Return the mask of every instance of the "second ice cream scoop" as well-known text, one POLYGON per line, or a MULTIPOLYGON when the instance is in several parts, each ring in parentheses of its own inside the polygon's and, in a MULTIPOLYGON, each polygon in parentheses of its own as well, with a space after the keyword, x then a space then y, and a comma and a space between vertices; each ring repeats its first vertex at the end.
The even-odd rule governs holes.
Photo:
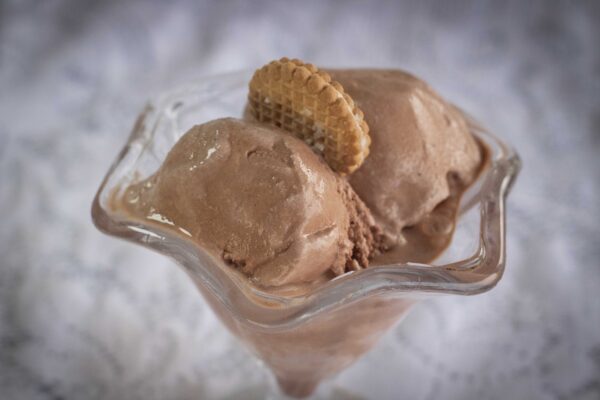
POLYGON ((341 83, 346 91, 363 111, 365 119, 370 128, 371 150, 363 165, 349 177, 350 184, 368 207, 391 243, 403 243, 402 230, 419 222, 439 204, 450 196, 452 191, 460 192, 474 180, 479 171, 482 160, 481 152, 461 112, 446 102, 423 81, 403 71, 395 70, 358 69, 354 70, 328 70, 333 79, 341 83))

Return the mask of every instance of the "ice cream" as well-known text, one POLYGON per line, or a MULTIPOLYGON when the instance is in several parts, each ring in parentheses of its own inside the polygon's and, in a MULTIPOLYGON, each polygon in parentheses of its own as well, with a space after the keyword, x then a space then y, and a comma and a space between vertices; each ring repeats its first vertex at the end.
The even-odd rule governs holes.
POLYGON ((476 177, 482 163, 482 152, 461 112, 441 99, 426 83, 405 72, 394 70, 331 70, 326 73, 302 62, 283 59, 267 65, 257 72, 250 85, 250 110, 243 120, 228 118, 211 121, 194 127, 177 142, 158 171, 148 179, 128 187, 120 204, 125 212, 188 237, 263 288, 318 284, 349 271, 366 268, 371 264, 430 262, 448 245, 452 236, 461 193, 476 177), (352 131, 350 140, 344 138, 345 126, 352 131))
MULTIPOLYGON (((328 70, 333 79, 339 82, 362 110, 370 129, 371 143, 370 154, 359 169, 349 176, 349 182, 360 197, 370 209, 391 245, 402 244, 406 239, 402 229, 419 224, 440 204, 451 197, 456 197, 476 176, 482 161, 482 155, 462 113, 442 99, 423 81, 407 73, 397 70, 328 70)), ((450 210, 446 210, 447 223, 452 223, 454 215, 450 210)), ((442 217, 438 217, 438 226, 442 217)))
POLYGON ((295 283, 309 283, 366 267, 377 246, 377 229, 369 211, 344 179, 335 174, 306 144, 278 128, 255 122, 226 118, 195 126, 184 135, 171 150, 159 170, 149 178, 127 188, 121 205, 127 212, 152 223, 158 223, 189 237, 261 286, 272 287, 295 283))

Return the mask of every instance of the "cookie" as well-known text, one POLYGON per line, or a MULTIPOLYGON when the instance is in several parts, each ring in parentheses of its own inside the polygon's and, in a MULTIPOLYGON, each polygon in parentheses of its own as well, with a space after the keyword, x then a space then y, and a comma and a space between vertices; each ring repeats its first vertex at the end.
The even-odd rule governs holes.
POLYGON ((362 112, 338 82, 332 80, 328 74, 311 64, 306 64, 299 60, 283 58, 265 65, 254 73, 249 85, 248 108, 250 113, 256 120, 275 125, 288 131, 303 140, 322 156, 333 170, 342 174, 349 174, 356 170, 368 155, 370 143, 369 129, 362 112))

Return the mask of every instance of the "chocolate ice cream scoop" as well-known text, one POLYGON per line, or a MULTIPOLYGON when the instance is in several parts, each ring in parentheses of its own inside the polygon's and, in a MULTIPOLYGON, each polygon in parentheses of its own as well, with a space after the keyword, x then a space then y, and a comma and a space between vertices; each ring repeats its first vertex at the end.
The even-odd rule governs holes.
POLYGON ((351 186, 370 209, 390 243, 400 243, 404 240, 402 233, 403 228, 414 225, 421 221, 454 192, 458 194, 475 179, 482 162, 482 155, 462 113, 444 101, 423 81, 407 73, 396 70, 328 70, 332 78, 339 82, 362 110, 370 129, 371 143, 370 154, 359 169, 349 176, 351 186))
POLYGON ((277 286, 294 283, 310 283, 330 273, 338 275, 348 270, 365 268, 376 245, 376 228, 371 214, 346 181, 333 172, 304 142, 275 127, 248 121, 226 118, 195 126, 183 136, 171 150, 159 170, 148 179, 128 188, 121 203, 128 212, 141 218, 164 224, 195 240, 199 245, 215 254, 262 286, 277 286))

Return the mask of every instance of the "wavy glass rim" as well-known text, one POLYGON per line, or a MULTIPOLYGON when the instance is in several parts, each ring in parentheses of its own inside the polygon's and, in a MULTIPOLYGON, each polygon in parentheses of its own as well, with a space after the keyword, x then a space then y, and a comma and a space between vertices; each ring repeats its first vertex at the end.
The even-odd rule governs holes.
POLYGON ((137 243, 171 257, 216 297, 236 320, 267 329, 288 328, 320 314, 372 296, 380 295, 413 298, 434 294, 474 295, 494 288, 504 272, 506 245, 505 240, 506 198, 521 166, 520 158, 512 147, 484 129, 469 117, 473 134, 487 146, 490 152, 487 166, 461 199, 461 213, 476 205, 480 208, 479 248, 469 257, 442 265, 403 263, 375 266, 360 271, 350 272, 329 281, 302 296, 286 297, 266 292, 253 285, 248 285, 246 280, 228 266, 205 252, 191 241, 160 227, 127 219, 111 210, 107 203, 112 192, 125 185, 128 176, 131 183, 132 163, 151 147, 157 125, 161 118, 167 118, 173 107, 172 100, 188 93, 198 93, 220 85, 223 91, 247 86, 249 70, 208 77, 189 83, 150 102, 138 119, 128 140, 107 173, 95 196, 92 207, 92 217, 96 226, 104 233, 137 243))

